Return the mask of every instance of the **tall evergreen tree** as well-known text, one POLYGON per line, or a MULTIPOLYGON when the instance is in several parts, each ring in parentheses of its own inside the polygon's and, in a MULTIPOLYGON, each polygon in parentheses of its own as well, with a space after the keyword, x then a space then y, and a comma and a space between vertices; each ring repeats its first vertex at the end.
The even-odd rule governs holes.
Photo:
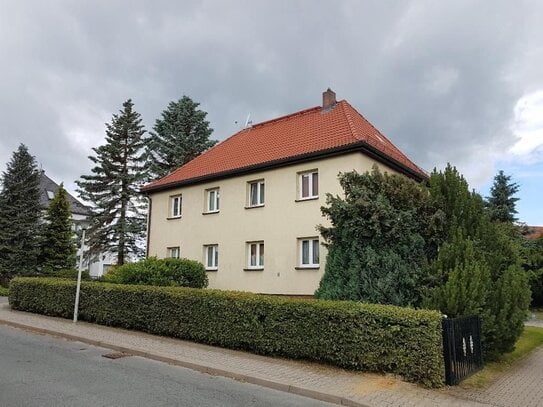
POLYGON ((74 243, 70 207, 66 192, 62 183, 51 201, 45 218, 46 222, 44 227, 40 258, 41 266, 44 272, 52 271, 74 269, 76 261, 76 248, 74 243))
POLYGON ((520 199, 514 196, 519 190, 519 186, 517 183, 511 182, 511 176, 504 174, 503 170, 500 170, 498 174, 494 177, 494 182, 490 190, 491 196, 487 198, 486 205, 490 212, 491 218, 493 221, 506 222, 514 222, 518 219, 514 215, 518 213, 516 209, 516 202, 520 199))
POLYGON ((483 349, 486 359, 493 359, 502 353, 511 351, 522 330, 524 320, 530 300, 530 291, 527 277, 520 267, 521 257, 515 229, 511 223, 492 222, 489 211, 485 210, 482 198, 477 194, 470 191, 467 183, 459 172, 449 165, 444 172, 436 171, 430 176, 429 185, 432 198, 441 204, 446 216, 445 243, 441 246, 438 256, 428 267, 429 275, 425 306, 438 309, 451 317, 458 317, 475 314, 481 315, 483 349))
POLYGON ((198 109, 199 103, 195 102, 188 96, 184 96, 176 102, 170 102, 166 110, 162 112, 161 118, 157 119, 150 136, 147 150, 150 172, 153 177, 162 177, 196 157, 201 153, 214 145, 217 141, 208 139, 214 130, 209 127, 209 122, 205 120, 207 112, 198 109))
POLYGON ((91 175, 83 175, 77 183, 80 196, 85 200, 93 204, 92 214, 88 232, 90 253, 108 251, 117 253, 117 264, 123 265, 131 254, 138 256, 143 254, 143 239, 145 227, 145 217, 146 205, 138 190, 148 178, 145 162, 145 131, 141 121, 140 114, 133 110, 133 104, 130 99, 125 102, 119 114, 113 114, 111 123, 106 125, 106 143, 92 150, 97 154, 88 158, 95 164, 91 175))
POLYGON ((33 274, 37 272, 37 258, 39 250, 38 242, 39 238, 41 210, 39 196, 39 172, 34 158, 29 152, 26 146, 21 144, 13 154, 5 172, 3 172, 3 186, 0 196, 0 283, 4 284, 15 275, 33 274))

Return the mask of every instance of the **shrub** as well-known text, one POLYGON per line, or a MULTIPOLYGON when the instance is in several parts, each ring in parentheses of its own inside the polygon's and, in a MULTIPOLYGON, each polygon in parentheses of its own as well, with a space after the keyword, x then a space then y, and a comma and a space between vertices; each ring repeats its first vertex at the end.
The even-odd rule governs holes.
POLYGON ((0 287, 0 296, 8 296, 9 294, 9 289, 5 287, 1 286, 0 287))
MULTIPOLYGON (((77 280, 78 274, 78 270, 73 269, 55 270, 48 269, 43 272, 45 277, 52 277, 77 280)), ((82 280, 90 280, 91 278, 88 270, 82 270, 82 280)))
POLYGON ((163 286, 179 286, 197 288, 203 288, 207 287, 208 281, 204 265, 196 261, 185 259, 174 259, 170 258, 162 259, 158 259, 155 257, 150 257, 134 263, 128 263, 121 266, 116 266, 109 270, 107 274, 103 277, 103 281, 112 283, 163 286))
MULTIPOLYGON (((435 311, 417 310, 393 306, 341 301, 307 300, 233 292, 173 287, 160 287, 125 285, 94 282, 84 282, 82 286, 79 315, 82 320, 180 338, 235 349, 243 349, 257 353, 318 361, 352 369, 400 374, 407 379, 430 386, 442 385, 444 370, 441 331, 441 314, 435 311)), ((71 318, 75 294, 75 282, 67 280, 36 278, 17 278, 11 281, 9 301, 13 309, 71 318)))

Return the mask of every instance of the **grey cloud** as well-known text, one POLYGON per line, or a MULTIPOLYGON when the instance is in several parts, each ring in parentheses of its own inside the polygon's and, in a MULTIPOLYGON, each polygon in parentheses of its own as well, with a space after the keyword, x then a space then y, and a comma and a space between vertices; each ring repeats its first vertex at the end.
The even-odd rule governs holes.
POLYGON ((543 8, 534 2, 406 2, 395 4, 375 1, 361 2, 289 1, 259 2, 143 2, 145 1, 0 3, 0 78, 0 161, 4 161, 19 142, 26 142, 52 176, 69 184, 89 169, 90 146, 102 143, 104 125, 130 96, 149 129, 169 101, 187 94, 203 105, 219 140, 235 132, 250 113, 254 122, 319 104, 320 93, 330 85, 341 98, 346 98, 411 157, 426 169, 444 166, 447 161, 458 164, 475 182, 481 182, 493 173, 493 161, 515 141, 509 127, 516 101, 525 93, 543 86, 535 66, 541 66, 539 18, 543 8))

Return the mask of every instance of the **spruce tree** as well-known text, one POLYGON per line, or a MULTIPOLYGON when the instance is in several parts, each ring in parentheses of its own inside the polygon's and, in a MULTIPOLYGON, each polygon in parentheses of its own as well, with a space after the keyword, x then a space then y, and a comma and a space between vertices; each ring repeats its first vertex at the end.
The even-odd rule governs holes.
POLYGON ((519 198, 513 196, 519 191, 519 186, 517 183, 511 182, 511 176, 504 174, 503 170, 500 170, 498 174, 494 177, 494 182, 490 190, 491 196, 487 198, 486 206, 489 210, 492 221, 509 222, 511 223, 517 221, 515 214, 517 214, 516 203, 519 199, 519 198))
POLYGON ((140 114, 133 110, 133 104, 130 99, 125 102, 119 114, 113 114, 111 123, 106 125, 106 143, 92 150, 97 154, 88 158, 95 164, 91 175, 83 175, 77 183, 80 196, 93 205, 89 228, 87 233, 91 255, 105 251, 114 252, 117 256, 117 264, 122 265, 127 261, 130 255, 139 256, 143 253, 146 205, 138 190, 148 178, 145 162, 145 131, 141 121, 140 114))
POLYGON ((61 270, 74 269, 76 262, 76 248, 74 243, 70 207, 66 192, 62 183, 51 201, 45 218, 45 222, 41 247, 40 261, 42 269, 45 273, 61 270))
POLYGON ((21 144, 13 154, 5 172, 3 172, 3 186, 0 195, 0 284, 6 284, 13 276, 35 274, 37 270, 37 260, 39 249, 38 243, 40 230, 40 219, 43 211, 40 206, 39 183, 39 171, 36 165, 35 159, 29 152, 26 146, 21 144))
POLYGON ((197 108, 199 104, 187 96, 184 96, 176 102, 172 101, 162 113, 161 118, 157 119, 148 142, 147 151, 151 176, 156 177, 162 177, 193 159, 201 153, 214 145, 216 141, 208 139, 214 130, 209 127, 209 122, 205 120, 207 113, 197 108))

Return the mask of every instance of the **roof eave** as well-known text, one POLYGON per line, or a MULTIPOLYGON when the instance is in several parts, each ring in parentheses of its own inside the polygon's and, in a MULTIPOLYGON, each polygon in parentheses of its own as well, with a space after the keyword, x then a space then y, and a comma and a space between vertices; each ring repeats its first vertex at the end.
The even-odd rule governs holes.
POLYGON ((413 179, 418 182, 425 180, 428 176, 413 170, 404 164, 386 155, 364 141, 360 141, 355 143, 329 149, 312 152, 257 164, 249 166, 182 180, 155 186, 151 185, 141 188, 140 192, 147 194, 158 192, 183 186, 191 185, 241 175, 252 173, 258 171, 282 167, 305 162, 344 154, 352 152, 362 152, 374 159, 387 165, 393 169, 413 179))

